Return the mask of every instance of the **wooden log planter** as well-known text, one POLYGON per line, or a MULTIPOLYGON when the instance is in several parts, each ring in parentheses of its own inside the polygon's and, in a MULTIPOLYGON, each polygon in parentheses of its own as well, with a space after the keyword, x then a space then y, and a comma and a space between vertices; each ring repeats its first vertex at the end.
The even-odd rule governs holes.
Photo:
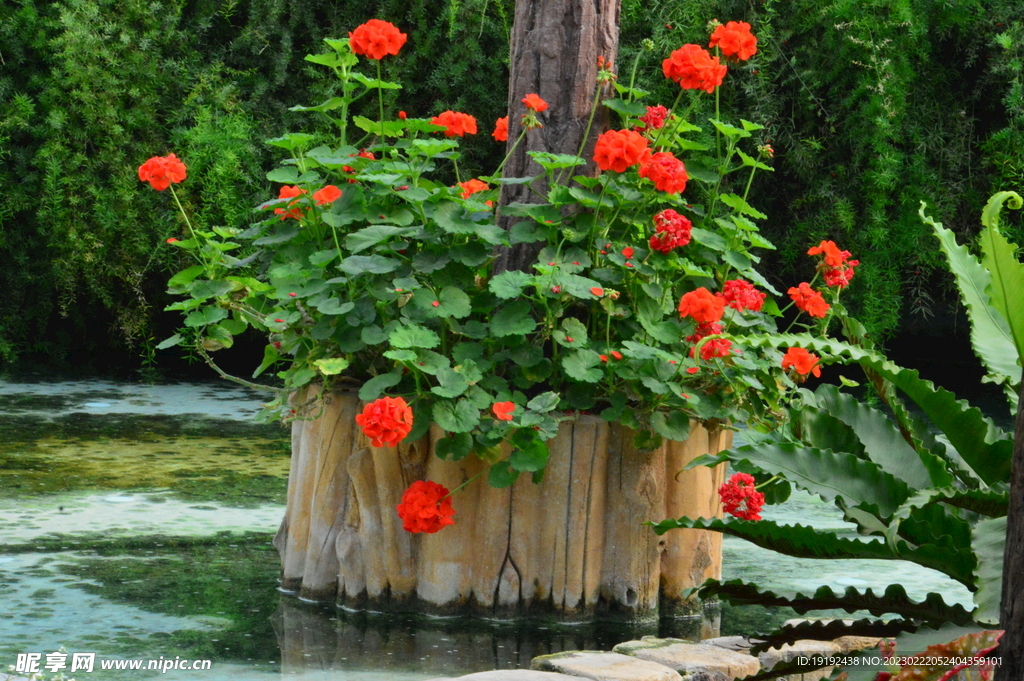
POLYGON ((493 489, 482 476, 453 497, 456 523, 435 534, 407 534, 395 509, 405 489, 415 480, 430 479, 452 489, 487 466, 473 455, 454 463, 431 455, 431 444, 443 435, 440 430, 396 448, 372 448, 353 421, 363 406, 354 394, 329 395, 317 419, 293 422, 291 463, 286 514, 274 542, 282 558, 281 590, 311 601, 330 601, 355 609, 474 615, 506 619, 535 617, 573 621, 601 619, 644 620, 657 617, 696 614, 699 605, 682 599, 682 591, 721 574, 721 538, 718 533, 680 529, 659 537, 644 522, 682 516, 710 517, 722 514, 717 489, 724 480, 724 467, 681 470, 695 456, 729 447, 732 433, 694 424, 687 442, 668 442, 652 452, 634 449, 631 431, 589 415, 565 421, 550 444, 551 456, 542 484, 535 484, 525 475, 508 489, 493 489))

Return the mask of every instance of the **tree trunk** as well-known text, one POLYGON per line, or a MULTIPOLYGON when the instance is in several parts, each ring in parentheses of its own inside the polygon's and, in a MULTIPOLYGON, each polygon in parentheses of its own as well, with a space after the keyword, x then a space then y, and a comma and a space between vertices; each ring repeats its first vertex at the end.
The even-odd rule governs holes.
POLYGON ((1005 631, 997 653, 1002 659, 996 675, 997 681, 1019 681, 1024 678, 1024 382, 1022 382, 1021 392, 1015 424, 1010 496, 1003 569, 1000 625, 1005 631))
MULTIPOLYGON (((539 115, 544 127, 530 130, 507 162, 503 173, 505 177, 522 177, 540 175, 544 171, 527 155, 529 151, 575 154, 580 150, 595 94, 598 56, 613 61, 617 55, 620 0, 517 0, 510 47, 509 130, 507 147, 510 151, 522 131, 521 118, 526 109, 520 100, 530 93, 536 93, 549 104, 548 110, 539 115)), ((500 252, 495 273, 511 269, 527 270, 533 263, 537 250, 530 244, 520 244, 500 252)), ((501 204, 532 201, 530 189, 523 185, 505 185, 502 191, 501 204)), ((596 135, 606 127, 606 118, 599 110, 582 156, 589 159, 596 135)), ((522 217, 502 217, 501 226, 507 230, 522 217)), ((546 195, 546 186, 539 182, 534 185, 534 190, 546 195)))

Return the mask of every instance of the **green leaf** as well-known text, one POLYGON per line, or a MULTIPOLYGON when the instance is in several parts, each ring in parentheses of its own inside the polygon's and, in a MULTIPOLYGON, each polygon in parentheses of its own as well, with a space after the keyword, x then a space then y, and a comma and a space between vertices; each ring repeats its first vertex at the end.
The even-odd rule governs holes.
POLYGON ((587 348, 562 355, 562 366, 568 376, 576 380, 592 383, 598 382, 603 377, 603 372, 600 367, 600 355, 596 352, 587 348))
POLYGON ((530 314, 532 310, 530 303, 524 300, 516 300, 497 311, 490 320, 490 331, 492 336, 497 338, 515 335, 524 335, 533 331, 536 326, 536 322, 530 314))
POLYGON ((201 265, 195 265, 179 272, 171 277, 168 282, 168 285, 173 288, 183 287, 192 282, 197 277, 205 271, 205 267, 201 265))
POLYGON ((885 414, 868 406, 853 396, 839 391, 835 386, 824 384, 817 389, 815 396, 819 407, 851 428, 862 444, 868 459, 876 463, 885 471, 901 479, 912 489, 950 486, 954 477, 946 470, 944 462, 936 456, 926 451, 918 452, 905 440, 899 430, 885 414))
POLYGON ((1007 521, 1007 517, 998 517, 979 521, 972 530, 972 550, 977 557, 978 564, 975 578, 976 592, 973 597, 977 608, 974 614, 975 620, 995 625, 999 622, 1002 588, 1003 567, 1007 521))
POLYGON ((717 130, 730 139, 738 139, 748 137, 750 137, 750 132, 715 119, 708 119, 717 130))
POLYGON ((228 311, 220 307, 210 306, 206 306, 190 313, 186 318, 184 323, 186 327, 197 327, 214 324, 224 319, 228 316, 228 311))
POLYGON ((280 354, 274 346, 269 344, 265 347, 263 360, 259 367, 252 373, 252 378, 256 378, 260 375, 276 362, 280 359, 280 354))
POLYGON ((553 337, 556 342, 565 347, 580 348, 586 346, 588 338, 586 327, 576 318, 568 317, 562 320, 561 329, 555 330, 553 337))
POLYGON ((488 483, 492 488, 501 489, 509 487, 517 481, 520 471, 512 468, 507 460, 502 460, 493 464, 490 469, 488 475, 488 483))
MULTIPOLYGON (((498 297, 502 299, 510 299, 519 297, 522 293, 525 287, 529 285, 533 282, 533 275, 519 270, 508 270, 491 278, 488 284, 488 289, 498 297)), ((518 223, 521 224, 531 224, 529 223, 518 223)))
POLYGON ((465 399, 461 399, 457 401, 443 400, 435 403, 432 412, 434 422, 444 430, 453 433, 467 433, 471 431, 479 424, 480 411, 465 399))
POLYGON ((336 375, 347 369, 350 363, 348 359, 344 358, 332 358, 328 359, 323 359, 312 362, 320 371, 323 375, 336 375))
POLYGON ((387 389, 396 385, 401 381, 401 373, 385 373, 372 378, 362 385, 359 391, 359 398, 364 401, 373 401, 380 397, 387 389))
POLYGON ((355 309, 355 304, 350 301, 343 301, 339 298, 328 298, 314 303, 314 307, 323 314, 328 315, 344 315, 355 309))
POLYGON ((402 89, 402 85, 397 83, 370 78, 358 72, 352 71, 351 75, 353 79, 359 82, 368 89, 374 89, 397 90, 402 89))
POLYGON ((586 164, 585 160, 575 155, 563 154, 556 154, 547 152, 533 151, 526 152, 540 165, 547 170, 570 168, 586 164))
POLYGON ((1024 201, 1016 192, 1000 192, 991 198, 983 211, 982 221, 986 228, 982 231, 980 239, 983 252, 983 264, 991 274, 990 294, 992 304, 1002 315, 1007 322, 1017 351, 1017 359, 1024 356, 1024 266, 1017 258, 1017 246, 1008 242, 998 229, 998 216, 1004 202, 1008 202, 1011 208, 1020 209, 1024 201))
POLYGON ((430 388, 431 392, 443 398, 454 398, 463 394, 469 386, 469 384, 464 376, 460 373, 449 367, 440 367, 436 373, 436 377, 441 385, 430 388))
POLYGON ((448 318, 451 317, 459 319, 469 316, 472 310, 470 298, 463 290, 454 286, 447 286, 441 290, 438 299, 440 304, 435 310, 438 317, 448 318))
POLYGON ((857 362, 888 380, 918 405, 955 448, 957 458, 962 460, 978 478, 990 485, 1009 480, 1012 451, 1012 439, 981 412, 964 401, 959 401, 952 393, 920 378, 917 371, 898 367, 877 353, 843 342, 819 338, 806 334, 773 334, 762 336, 747 336, 744 340, 747 345, 759 347, 799 347, 847 361, 857 362))
POLYGON ((709 579, 696 592, 702 600, 717 596, 735 605, 789 606, 801 614, 814 610, 833 609, 843 609, 851 613, 864 609, 877 617, 892 613, 908 619, 925 620, 936 622, 950 622, 961 625, 972 623, 971 614, 959 604, 946 604, 940 594, 930 592, 924 601, 917 602, 910 599, 902 585, 896 584, 889 585, 881 596, 876 596, 871 588, 862 593, 850 586, 840 596, 826 586, 819 587, 812 595, 795 592, 760 591, 756 585, 736 579, 725 582, 709 579))
POLYGON ((435 454, 440 458, 444 460, 449 460, 458 461, 469 455, 473 447, 473 440, 472 436, 466 433, 457 433, 452 436, 439 439, 435 445, 435 454))
POLYGON ((293 185, 298 183, 299 179, 299 172, 297 168, 293 166, 286 166, 269 171, 266 175, 266 179, 271 182, 274 182, 293 185))
POLYGON ((391 272, 397 269, 402 263, 398 260, 375 254, 370 256, 364 256, 354 255, 346 257, 338 266, 339 269, 351 275, 358 275, 367 273, 380 274, 391 272))
POLYGON ((265 140, 266 144, 287 149, 287 150, 292 151, 297 148, 306 146, 316 138, 312 135, 304 133, 289 133, 281 137, 265 140))
POLYGON ((362 116, 353 116, 352 121, 355 126, 371 134, 381 134, 382 130, 385 136, 394 137, 401 137, 404 133, 407 125, 402 121, 387 121, 382 122, 372 120, 362 116))
POLYGON ((681 411, 674 411, 667 413, 659 411, 651 415, 651 426, 653 430, 668 440, 683 442, 688 439, 690 431, 690 420, 688 415, 681 411))
POLYGON ((437 347, 440 343, 440 338, 435 332, 423 326, 416 324, 407 324, 395 328, 389 335, 389 343, 396 348, 432 348, 437 347))
POLYGON ((621 99, 607 99, 602 101, 603 105, 615 111, 623 116, 633 116, 637 117, 642 116, 646 113, 646 106, 640 102, 632 102, 621 99))
POLYGON ((533 434, 531 429, 516 431, 511 442, 513 452, 507 461, 513 469, 524 472, 536 472, 544 469, 548 462, 549 454, 547 445, 533 434))
POLYGON ((175 334, 156 345, 156 349, 160 350, 179 345, 183 341, 183 337, 178 334, 175 334))
POLYGON ((533 411, 544 413, 550 412, 557 407, 560 401, 560 397, 558 393, 549 391, 536 396, 527 403, 527 408, 533 411))
POLYGON ((965 247, 958 244, 952 231, 946 229, 940 224, 924 214, 925 205, 922 201, 919 213, 923 221, 931 225, 956 279, 958 288, 971 322, 970 336, 973 349, 988 371, 987 379, 999 384, 1009 380, 1012 385, 1019 385, 1021 378, 1021 369, 1018 363, 1018 355, 1009 326, 1004 316, 992 304, 988 291, 991 281, 991 274, 965 247))
POLYGON ((402 228, 390 225, 372 225, 349 234, 345 239, 345 247, 353 253, 358 253, 385 241, 392 236, 407 234, 414 230, 407 228, 402 228))
POLYGON ((758 211, 749 205, 744 199, 737 195, 725 193, 718 196, 721 202, 739 212, 750 216, 756 219, 766 219, 767 215, 758 211))
POLYGON ((876 464, 846 453, 803 447, 790 443, 766 442, 732 449, 718 455, 720 459, 735 462, 747 462, 768 474, 781 475, 798 487, 829 501, 840 499, 848 506, 868 505, 876 508, 884 516, 891 516, 910 496, 910 489, 903 481, 884 471, 876 464))
POLYGON ((509 234, 511 244, 526 243, 532 243, 545 240, 547 233, 536 222, 523 220, 513 225, 509 234))

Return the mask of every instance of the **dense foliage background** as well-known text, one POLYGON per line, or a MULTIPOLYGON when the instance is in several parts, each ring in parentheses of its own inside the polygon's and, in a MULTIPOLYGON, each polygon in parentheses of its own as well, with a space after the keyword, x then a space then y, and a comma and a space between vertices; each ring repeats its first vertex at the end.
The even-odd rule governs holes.
MULTIPOLYGON (((0 176, 4 199, 0 206, 0 363, 44 357, 49 364, 78 363, 114 352, 148 356, 154 344, 172 332, 178 317, 162 314, 166 274, 177 269, 180 252, 163 244, 180 230, 169 195, 149 191, 136 179, 136 167, 150 156, 175 152, 190 166, 182 197, 201 224, 245 226, 252 206, 270 196, 271 185, 262 178, 275 158, 261 140, 315 124, 287 107, 320 102, 334 84, 302 57, 372 16, 393 21, 411 36, 401 56, 384 62, 387 78, 405 83, 399 102, 412 115, 431 115, 449 108, 471 112, 487 130, 504 109, 513 0, 355 0, 325 3, 308 0, 13 0, 0 5, 0 176)), ((620 78, 639 60, 638 83, 669 105, 676 94, 660 74, 660 60, 680 43, 705 41, 710 18, 750 20, 760 41, 759 52, 722 91, 723 118, 743 117, 767 126, 765 137, 776 150, 775 175, 759 179, 752 202, 771 216, 764 230, 781 248, 769 268, 781 281, 810 273, 806 245, 831 237, 861 259, 853 305, 877 336, 949 323, 956 299, 942 272, 936 241, 916 215, 921 199, 948 226, 965 235, 976 233, 979 210, 990 192, 1024 187, 1024 3, 1020 0, 789 0, 622 0, 620 78)), ((501 151, 484 133, 468 143, 468 167, 493 168, 501 151)))

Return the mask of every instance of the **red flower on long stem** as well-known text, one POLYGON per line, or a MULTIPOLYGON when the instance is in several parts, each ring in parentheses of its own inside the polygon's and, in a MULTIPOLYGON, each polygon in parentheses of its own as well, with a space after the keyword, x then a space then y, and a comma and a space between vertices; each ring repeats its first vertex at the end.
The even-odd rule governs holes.
POLYGON ((444 135, 448 137, 463 136, 466 134, 477 134, 477 128, 476 120, 473 116, 463 113, 448 110, 432 118, 431 124, 445 127, 444 135))
POLYGON ((782 360, 781 365, 784 370, 791 368, 795 369, 798 374, 805 376, 812 374, 816 377, 820 377, 821 373, 819 364, 820 358, 816 355, 803 348, 795 347, 791 347, 787 351, 782 360))
POLYGON ((407 34, 401 33, 397 27, 389 22, 377 19, 371 19, 349 33, 351 50, 356 54, 362 55, 374 60, 379 60, 388 55, 397 55, 407 39, 407 34))
POLYGON ((684 89, 699 89, 710 93, 721 84, 727 71, 727 67, 721 64, 718 57, 712 57, 704 48, 694 44, 687 44, 674 51, 663 62, 663 72, 666 77, 676 82, 684 89))
POLYGON ((165 157, 152 157, 139 167, 138 174, 140 181, 149 182, 154 190, 161 191, 166 189, 173 183, 179 183, 186 179, 186 165, 172 153, 165 157))
POLYGON ((801 282, 798 287, 792 287, 786 291, 795 304, 797 308, 813 317, 824 318, 831 306, 824 299, 821 293, 812 288, 808 282, 801 282))
POLYGON ((729 21, 724 25, 717 26, 710 38, 709 47, 718 47, 724 56, 734 58, 740 61, 745 61, 757 53, 757 39, 751 32, 751 25, 746 22, 729 21))

